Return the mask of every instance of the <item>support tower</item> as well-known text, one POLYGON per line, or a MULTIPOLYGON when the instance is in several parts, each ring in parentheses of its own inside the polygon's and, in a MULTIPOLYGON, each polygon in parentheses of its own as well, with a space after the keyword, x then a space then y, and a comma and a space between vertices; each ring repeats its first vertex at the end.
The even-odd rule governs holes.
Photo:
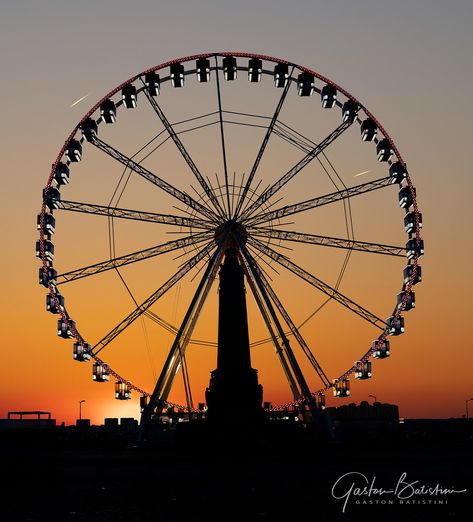
POLYGON ((210 384, 206 391, 206 400, 208 408, 206 416, 210 423, 228 424, 235 422, 256 422, 263 419, 262 401, 263 397, 263 388, 258 382, 257 370, 251 367, 244 269, 240 260, 238 244, 246 241, 246 230, 240 223, 230 221, 217 228, 215 236, 217 243, 224 241, 225 258, 219 273, 218 347, 217 368, 211 372, 210 384))

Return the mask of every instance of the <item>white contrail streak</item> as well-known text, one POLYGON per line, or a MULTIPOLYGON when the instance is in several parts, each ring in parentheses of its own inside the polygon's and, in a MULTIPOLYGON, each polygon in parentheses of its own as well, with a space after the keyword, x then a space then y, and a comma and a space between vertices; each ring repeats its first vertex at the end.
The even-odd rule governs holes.
POLYGON ((76 101, 71 105, 70 106, 69 108, 72 108, 73 107, 82 101, 89 96, 90 93, 87 94, 76 101))
POLYGON ((368 171, 364 171, 354 175, 354 177, 358 177, 360 176, 371 172, 371 170, 366 170, 368 171))

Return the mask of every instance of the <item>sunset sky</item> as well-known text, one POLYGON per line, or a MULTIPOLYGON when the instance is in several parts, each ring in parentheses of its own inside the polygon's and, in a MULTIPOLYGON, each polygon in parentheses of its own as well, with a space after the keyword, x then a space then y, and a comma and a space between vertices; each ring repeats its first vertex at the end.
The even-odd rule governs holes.
MULTIPOLYGON (((380 402, 399 404, 401 417, 450 417, 465 414, 465 400, 473 396, 473 348, 470 336, 472 233, 471 88, 473 77, 471 63, 473 8, 471 1, 401 0, 394 2, 368 0, 323 2, 264 0, 180 2, 116 1, 37 2, 21 0, 0 5, 0 21, 2 121, 0 135, 2 161, 4 244, 2 260, 3 290, 1 317, 2 378, 0 388, 0 417, 17 410, 46 410, 60 422, 73 423, 78 416, 79 400, 85 400, 83 415, 100 424, 105 417, 139 417, 138 396, 129 401, 114 401, 113 382, 100 385, 91 381, 91 364, 72 361, 72 342, 56 337, 56 317, 45 312, 45 289, 36 282, 39 264, 34 254, 37 215, 50 168, 68 134, 87 111, 110 90, 140 71, 175 58, 212 51, 240 51, 276 56, 313 69, 344 87, 376 115, 394 140, 407 164, 417 193, 424 224, 425 256, 421 259, 424 281, 415 288, 417 307, 406 314, 406 334, 392 339, 392 357, 373 363, 374 379, 352 383, 352 397, 340 401, 327 396, 329 406, 366 400, 374 394, 380 402)), ((377 332, 333 303, 300 330, 331 378, 338 376, 368 349, 377 332)), ((135 307, 114 273, 63 286, 67 305, 83 336, 94 344, 135 307)), ((384 319, 390 315, 402 283, 403 260, 355 252, 339 289, 384 319)), ((136 322, 104 356, 119 373, 150 392, 173 337, 147 320, 136 322)), ((106 259, 109 251, 106 218, 57 213, 56 264, 59 273, 106 259)), ((355 239, 403 246, 406 240, 395 186, 353 202, 355 239)), ((62 191, 63 198, 106 205, 123 169, 91 146, 84 146, 84 161, 72 169, 70 185, 62 191)), ((363 144, 354 127, 327 153, 348 186, 387 176, 387 167, 377 163, 373 144, 363 144)), ((161 129, 142 96, 134 112, 121 108, 116 126, 100 126, 100 136, 130 155, 161 129)), ((206 86, 189 77, 180 93, 166 85, 158 101, 173 122, 215 110, 215 78, 206 86)), ((317 93, 310 101, 298 99, 293 89, 281 119, 316 142, 339 124, 341 115, 321 110, 317 93)), ((242 71, 234 85, 221 85, 225 108, 271 115, 279 95, 268 77, 257 86, 250 85, 242 71)), ((180 261, 169 254, 122 271, 138 300, 142 301, 176 271, 180 261)), ((274 276, 274 288, 298 325, 324 300, 322 296, 282 270, 274 276)), ((252 349, 253 366, 258 369, 266 400, 278 404, 292 399, 271 344, 252 349)), ((343 262, 344 252, 305 245, 288 254, 296 262, 333 286, 343 262)), ((117 252, 124 254, 179 237, 154 224, 117 223, 117 252)), ((213 178, 221 163, 217 125, 182 137, 200 168, 213 178)), ((259 130, 228 129, 229 169, 237 178, 248 171, 262 136, 259 130)), ((176 212, 170 200, 133 175, 120 206, 155 212, 176 212)), ((166 145, 158 159, 151 158, 147 166, 184 190, 196 182, 170 143, 166 145)), ((287 229, 343 237, 342 206, 333 211, 318 209, 287 229)), ((190 345, 188 359, 196 402, 202 401, 210 370, 215 368, 215 349, 190 345)), ((266 186, 301 158, 301 151, 271 142, 260 169, 266 186)), ((179 285, 153 311, 178 327, 200 276, 179 285)), ((314 164, 288 191, 279 206, 333 191, 314 164)), ((215 341, 217 291, 215 285, 194 337, 215 341)), ((268 336, 248 292, 251 341, 268 336)), ((185 403, 180 377, 170 400, 185 403)), ((321 386, 310 376, 311 390, 321 386)))

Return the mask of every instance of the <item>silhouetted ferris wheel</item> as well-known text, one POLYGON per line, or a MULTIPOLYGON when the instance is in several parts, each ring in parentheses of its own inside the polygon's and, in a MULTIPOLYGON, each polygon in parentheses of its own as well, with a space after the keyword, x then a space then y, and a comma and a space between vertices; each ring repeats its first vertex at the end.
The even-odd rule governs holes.
MULTIPOLYGON (((133 390, 142 395, 142 406, 151 401, 195 411, 185 355, 189 344, 216 345, 210 341, 195 339, 192 335, 224 256, 224 238, 231 237, 243 268, 249 289, 269 335, 253 344, 272 342, 291 391, 291 401, 271 408, 280 409, 313 401, 323 406, 325 393, 331 390, 337 398, 350 395, 349 376, 364 380, 372 377, 372 358, 381 359, 390 356, 390 337, 404 333, 403 313, 415 307, 414 286, 422 280, 419 259, 423 254, 422 219, 417 206, 416 193, 404 161, 394 143, 375 116, 343 88, 314 71, 285 60, 256 54, 220 52, 196 55, 169 61, 137 74, 108 93, 85 114, 68 137, 55 160, 43 192, 42 208, 37 221, 40 237, 36 244, 36 255, 40 259, 39 282, 47 289, 46 310, 58 316, 58 336, 73 340, 73 359, 93 362, 93 380, 101 382, 116 378, 116 399, 128 399, 133 390), (133 309, 99 340, 84 339, 65 305, 65 288, 108 271, 120 271, 123 267, 167 254, 180 254, 172 275, 156 274, 160 282, 144 301, 134 301, 133 309), (341 374, 328 376, 316 351, 312 349, 272 281, 285 272, 297 278, 311 291, 319 291, 328 300, 370 325, 374 333, 356 362, 341 374), (113 225, 118 219, 147 223, 181 233, 181 237, 116 256, 112 247, 106 260, 61 272, 54 265, 56 217, 67 213, 93 214, 108 220, 111 244, 114 238, 113 225), (104 361, 105 350, 139 317, 148 317, 173 334, 173 341, 156 382, 154 393, 145 391, 104 361), (400 258, 401 284, 391 315, 384 319, 340 290, 340 283, 352 252, 362 252, 367 256, 400 258), (403 229, 408 241, 400 246, 357 240, 354 236, 350 203, 368 194, 394 190, 403 214, 403 229), (123 173, 110 201, 93 202, 99 194, 79 200, 68 199, 70 180, 80 185, 71 169, 93 150, 113 160, 123 173), (386 168, 383 176, 357 185, 342 177, 327 156, 332 147, 353 132, 358 127, 362 142, 373 142, 373 156, 386 168), (154 116, 160 132, 134 154, 125 153, 113 140, 111 129, 120 126, 123 111, 139 111, 145 104, 154 116), (294 259, 296 246, 320 247, 346 253, 337 279, 329 284, 294 259), (162 319, 151 308, 173 288, 193 276, 200 278, 179 328, 162 319), (154 190, 158 209, 162 197, 174 201, 160 213, 140 208, 124 208, 118 204, 130 176, 144 180, 140 186, 148 195, 154 190), (318 232, 317 210, 337 204, 347 229, 344 238, 318 232), (256 154, 247 159, 246 168, 236 174, 229 158, 233 143, 228 129, 238 126, 244 133, 259 132, 232 155, 239 161, 254 142, 256 154), (222 97, 223 86, 246 81, 240 77, 245 75, 251 84, 261 84, 262 94, 239 101, 248 109, 230 106, 237 92, 222 97), (172 102, 180 108, 179 119, 163 108, 162 100, 174 89, 195 89, 200 85, 192 103, 172 102), (150 168, 146 162, 160 154, 165 146, 177 149, 181 160, 175 171, 161 174, 166 168, 150 168), (304 172, 314 163, 332 184, 332 190, 318 193, 311 180, 300 181, 304 172), (184 407, 168 401, 174 379, 181 369, 188 403, 184 407), (310 132, 325 117, 316 115, 330 110, 339 122, 316 140, 310 132), (312 390, 299 363, 302 356, 320 380, 320 387, 312 390), (282 115, 289 99, 301 105, 291 126, 282 115), (196 139, 201 163, 215 159, 215 166, 201 166, 186 143, 196 139), (263 168, 271 144, 281 159, 263 168), (201 99, 213 97, 214 108, 202 114, 201 99), (200 139, 199 134, 214 128, 218 140, 200 139), (276 93, 271 112, 261 113, 261 106, 276 93), (184 189, 176 186, 177 173, 189 183, 184 189), (321 111, 312 98, 320 95, 321 111), (292 202, 281 201, 291 191, 292 202), (283 146, 292 152, 281 152, 283 146)), ((365 211, 375 222, 381 210, 367 201, 365 211)), ((126 128, 123 135, 113 135, 127 143, 126 128)), ((139 125, 128 132, 139 133, 139 125)))

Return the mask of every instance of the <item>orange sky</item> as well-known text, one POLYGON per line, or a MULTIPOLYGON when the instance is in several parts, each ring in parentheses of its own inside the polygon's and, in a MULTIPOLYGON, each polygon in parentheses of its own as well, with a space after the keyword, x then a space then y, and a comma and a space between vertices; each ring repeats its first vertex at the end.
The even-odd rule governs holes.
MULTIPOLYGON (((471 162, 467 153, 471 135, 467 89, 472 75, 461 66, 471 38, 460 13, 443 13, 441 25, 434 13, 421 15, 402 6, 403 28, 387 27, 382 40, 387 49, 373 48, 362 30, 348 47, 336 41, 326 46, 326 24, 341 32, 335 5, 326 12, 325 25, 311 6, 313 49, 324 49, 321 55, 310 51, 299 33, 309 29, 307 18, 300 16, 290 30, 295 35, 284 45, 273 36, 281 21, 261 30, 264 15, 258 11, 246 31, 255 35, 243 44, 237 29, 222 34, 193 34, 172 46, 161 20, 163 44, 158 51, 131 41, 125 47, 117 32, 107 27, 98 40, 76 43, 82 27, 94 22, 84 13, 54 9, 61 32, 68 17, 74 15, 78 24, 67 29, 69 37, 61 50, 48 31, 45 12, 37 12, 36 25, 29 27, 22 8, 7 7, 0 38, 8 38, 11 53, 1 59, 9 81, 0 87, 6 103, 0 135, 2 145, 4 200, 2 214, 6 235, 2 268, 4 287, 1 316, 3 368, 0 417, 13 410, 48 410, 59 421, 73 422, 84 398, 83 415, 98 423, 105 417, 138 416, 137 396, 126 402, 113 400, 113 384, 91 383, 91 365, 72 361, 72 343, 56 337, 56 317, 45 312, 45 289, 37 285, 38 262, 34 257, 35 223, 50 165, 71 129, 93 103, 121 81, 143 69, 172 58, 223 47, 271 54, 293 60, 333 79, 365 103, 389 131, 408 164, 424 218, 425 257, 421 259, 425 282, 416 287, 417 308, 406 314, 406 334, 392 339, 392 357, 373 364, 374 379, 352 383, 351 399, 326 401, 331 405, 367 400, 371 393, 381 401, 399 404, 403 417, 449 417, 464 414, 465 399, 473 396, 471 342, 468 334, 471 285, 469 262, 471 255, 471 162), (90 91, 90 96, 72 108, 68 106, 90 91), (456 101, 449 103, 453 76, 456 101), (72 52, 79 53, 72 64, 65 59, 72 52)), ((339 375, 367 350, 376 332, 333 302, 300 330, 331 378, 339 375)), ((93 344, 133 308, 131 300, 113 273, 64 286, 65 301, 82 334, 93 344)), ((402 282, 404 261, 354 252, 340 290, 384 319, 391 313, 402 282)), ((103 355, 118 372, 149 391, 173 338, 153 323, 137 321, 103 355)), ((61 272, 108 258, 107 226, 104 218, 57 213, 56 265, 61 272)), ((395 187, 390 187, 353 201, 355 239, 401 245, 405 240, 395 187)), ((123 169, 87 145, 82 163, 72 169, 71 184, 62 191, 64 199, 106 204, 123 169)), ((349 186, 386 175, 386 168, 377 164, 372 144, 361 143, 357 129, 352 129, 327 153, 349 186)), ((101 126, 101 137, 130 154, 160 129, 143 97, 135 111, 120 110, 116 127, 101 126)), ((317 142, 339 123, 339 114, 321 110, 318 96, 303 101, 292 92, 281 119, 317 142)), ((201 86, 192 78, 181 92, 166 86, 159 100, 172 122, 201 114, 215 103, 215 82, 201 86)), ((223 104, 230 109, 270 114, 278 95, 268 78, 259 85, 250 85, 242 72, 235 85, 223 85, 223 104)), ((171 253, 122 271, 139 300, 147 297, 178 268, 171 253)), ((298 325, 302 322, 323 298, 281 269, 281 275, 274 274, 274 287, 298 325)), ((258 368, 266 399, 278 404, 291 398, 271 344, 252 349, 253 366, 258 368)), ((331 285, 336 280, 343 258, 342 251, 304 245, 290 253, 292 259, 331 285)), ((117 250, 123 254, 178 237, 153 224, 117 223, 117 250)), ((230 172, 248 172, 262 135, 260 130, 227 129, 230 172)), ((217 126, 182 138, 200 169, 211 176, 222 167, 218 149, 204 148, 219 141, 217 126)), ((156 212, 173 212, 169 198, 134 176, 120 205, 156 212)), ((170 142, 146 165, 184 190, 195 181, 170 142)), ((286 228, 340 237, 343 233, 342 206, 316 210, 286 228)), ((273 138, 260 167, 266 185, 297 161, 303 153, 273 138)), ((195 402, 200 402, 216 359, 213 348, 191 346, 188 353, 195 402)), ((332 191, 319 166, 313 164, 289 188, 281 205, 332 191)), ((198 281, 187 279, 152 310, 177 326, 198 281)), ((216 296, 215 286, 194 337, 215 340, 216 296)), ((267 336, 249 298, 251 340, 267 336)), ((170 399, 185 402, 180 377, 170 399)), ((146 17, 130 21, 148 38, 146 17)), ((166 17, 175 22, 181 19, 180 8, 166 9, 166 17)), ((371 13, 361 26, 368 30, 381 15, 371 13)), ((220 23, 231 13, 231 8, 213 14, 220 23)), ((311 390, 320 385, 310 376, 311 390)), ((281 19, 295 16, 287 11, 281 19)))

